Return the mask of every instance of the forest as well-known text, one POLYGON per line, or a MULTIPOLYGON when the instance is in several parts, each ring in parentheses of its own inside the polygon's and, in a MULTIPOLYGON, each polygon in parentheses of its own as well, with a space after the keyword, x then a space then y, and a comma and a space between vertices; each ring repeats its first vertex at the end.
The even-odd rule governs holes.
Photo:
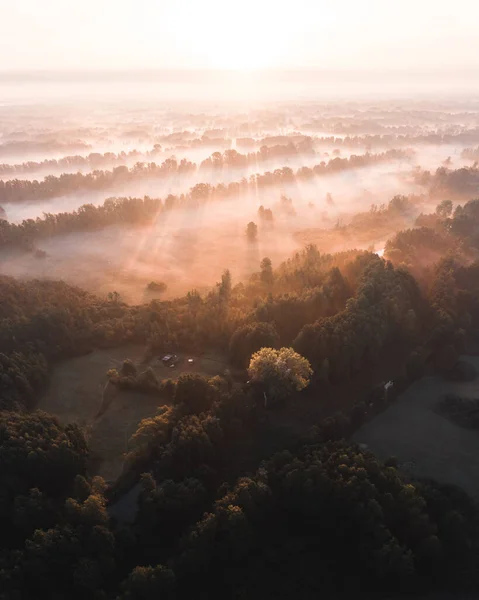
MULTIPOLYGON (((394 454, 385 460, 351 437, 402 400, 403 392, 433 376, 444 381, 473 381, 478 374, 462 358, 477 355, 479 338, 479 195, 474 105, 463 111, 425 104, 415 127, 416 106, 405 103, 401 111, 386 103, 364 104, 356 112, 348 106, 274 105, 244 121, 243 112, 156 111, 154 104, 133 123, 127 110, 105 134, 106 122, 76 119, 73 125, 33 104, 19 121, 14 107, 0 106, 0 124, 5 132, 0 148, 0 178, 0 358, 0 600, 74 599, 121 600, 224 598, 435 598, 435 592, 479 594, 479 512, 476 498, 454 482, 417 476, 394 454), (103 281, 108 278, 107 252, 122 265, 102 292, 78 267, 82 262, 103 281), (119 286, 123 279, 138 294, 132 302, 119 286), (116 478, 109 475, 103 465, 114 460, 120 465, 116 478), (125 251, 120 241, 130 235, 136 245, 125 251), (60 392, 59 374, 74 371, 60 392), (66 412, 47 410, 52 397, 66 412), (78 140, 78 154, 68 154, 72 139, 78 140), (82 254, 95 241, 103 251, 82 254), (24 145, 31 160, 16 160, 24 145), (163 239, 178 243, 170 254, 163 239), (150 255, 141 251, 153 239, 150 255), (44 151, 50 143, 57 157, 44 151)), ((435 411, 477 436, 477 401, 447 395, 435 411)))

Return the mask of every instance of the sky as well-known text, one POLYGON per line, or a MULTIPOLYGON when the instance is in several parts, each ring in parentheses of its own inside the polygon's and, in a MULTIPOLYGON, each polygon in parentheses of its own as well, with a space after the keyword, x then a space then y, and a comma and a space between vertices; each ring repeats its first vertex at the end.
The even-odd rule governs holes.
POLYGON ((476 32, 479 21, 479 2, 474 0, 325 0, 134 0, 0 0, 0 70, 193 69, 257 69, 386 70, 479 69, 479 37, 476 32))

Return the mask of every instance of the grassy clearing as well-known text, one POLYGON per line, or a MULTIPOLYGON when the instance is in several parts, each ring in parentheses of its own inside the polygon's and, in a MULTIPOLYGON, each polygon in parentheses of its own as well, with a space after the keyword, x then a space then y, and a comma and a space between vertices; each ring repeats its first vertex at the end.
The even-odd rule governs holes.
POLYGON ((96 418, 102 402, 103 392, 107 383, 107 371, 112 368, 120 368, 124 359, 130 358, 141 372, 150 365, 159 379, 171 378, 176 379, 181 375, 189 372, 199 373, 208 377, 223 374, 227 366, 224 360, 217 356, 210 355, 201 357, 177 353, 180 359, 174 369, 166 366, 160 361, 161 357, 156 356, 148 363, 142 363, 144 352, 144 346, 132 345, 114 349, 97 350, 87 355, 68 360, 57 365, 52 376, 51 385, 39 404, 39 408, 55 415, 64 423, 73 422, 77 423, 87 431, 92 452, 98 459, 98 473, 108 481, 112 481, 120 475, 123 467, 123 456, 127 449, 128 440, 134 432, 142 419, 155 414, 158 406, 165 403, 157 398, 135 391, 114 390, 114 396, 108 409, 101 417, 96 418), (193 358, 193 363, 188 363, 188 358, 193 358))
MULTIPOLYGON (((415 477, 432 478, 440 482, 452 484, 462 487, 473 497, 479 498, 479 482, 477 475, 479 468, 479 432, 470 430, 466 430, 436 412, 436 406, 445 394, 451 393, 466 398, 479 398, 479 378, 471 382, 451 382, 435 377, 424 377, 409 388, 385 411, 359 429, 353 437, 353 441, 366 444, 380 459, 384 460, 395 455, 401 468, 415 477)), ((464 357, 477 368, 479 364, 479 357, 464 357)))

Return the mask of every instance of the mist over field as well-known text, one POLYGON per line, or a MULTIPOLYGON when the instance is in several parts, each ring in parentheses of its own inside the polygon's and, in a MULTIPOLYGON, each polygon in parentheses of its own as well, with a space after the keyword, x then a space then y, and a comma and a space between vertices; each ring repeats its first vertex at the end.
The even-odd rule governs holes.
MULTIPOLYGON (((0 252, 0 271, 18 277, 60 278, 103 296, 116 290, 125 301, 139 303, 155 297, 145 288, 150 281, 161 280, 168 286, 161 298, 173 298, 195 288, 205 291, 215 285, 224 269, 229 268, 237 282, 258 270, 260 261, 267 255, 276 266, 310 241, 319 244, 322 252, 374 247, 378 252, 397 225, 391 221, 390 231, 364 230, 346 238, 333 230, 347 225, 355 214, 388 204, 395 195, 414 196, 415 209, 408 222, 437 202, 414 173, 446 166, 450 170, 473 165, 466 152, 479 144, 476 101, 463 99, 374 100, 347 97, 330 102, 315 96, 314 84, 301 83, 312 97, 293 104, 283 92, 281 102, 272 101, 264 88, 255 100, 222 96, 214 102, 206 97, 200 81, 166 81, 180 97, 175 103, 167 102, 168 90, 140 79, 134 95, 118 80, 104 97, 102 82, 87 81, 81 90, 85 100, 79 107, 72 102, 78 83, 33 79, 23 87, 10 79, 6 81, 7 94, 0 110, 0 204, 9 223, 22 227, 22 223, 77 211, 86 204, 101 208, 108 198, 153 198, 160 208, 143 222, 77 226, 77 231, 35 234, 35 225, 29 223, 28 243, 4 245, 0 252), (253 243, 246 238, 246 226, 251 221, 258 225, 258 234, 253 243), (272 221, 263 221, 257 213, 261 206, 272 211, 272 221), (55 105, 37 101, 54 95, 55 105), (191 102, 191 89, 195 89, 199 102, 191 102)), ((284 92, 288 86, 279 80, 273 83, 284 92)))

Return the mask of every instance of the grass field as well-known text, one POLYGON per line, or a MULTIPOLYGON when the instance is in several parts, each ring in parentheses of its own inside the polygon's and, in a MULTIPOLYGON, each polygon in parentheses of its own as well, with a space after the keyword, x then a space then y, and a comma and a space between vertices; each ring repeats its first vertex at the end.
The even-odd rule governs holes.
MULTIPOLYGON (((479 499, 479 480, 477 476, 479 469, 479 432, 464 429, 435 412, 435 407, 439 399, 447 393, 453 393, 462 397, 479 398, 479 378, 471 382, 451 382, 435 377, 424 377, 409 388, 385 411, 359 429, 353 436, 353 441, 366 444, 382 461, 395 455, 401 468, 413 476, 431 478, 443 483, 453 484, 461 487, 474 497, 479 499)), ((463 357, 479 368, 479 357, 463 357)))
POLYGON ((114 388, 112 401, 105 413, 101 417, 96 418, 101 405, 105 386, 108 382, 106 374, 110 368, 120 368, 124 359, 129 358, 138 366, 139 371, 151 366, 159 379, 176 378, 187 372, 195 372, 210 377, 223 374, 227 364, 219 357, 211 356, 201 357, 177 353, 180 359, 176 367, 172 368, 164 366, 159 357, 155 357, 147 364, 141 364, 145 348, 136 344, 115 349, 97 350, 87 355, 67 360, 57 365, 52 376, 51 385, 39 404, 39 408, 55 415, 64 423, 78 423, 88 434, 91 451, 98 459, 98 473, 108 481, 112 481, 120 475, 123 467, 123 456, 127 449, 128 441, 142 419, 155 414, 157 407, 164 403, 154 397, 134 391, 124 391, 114 388), (188 363, 188 358, 193 358, 193 363, 188 363))

